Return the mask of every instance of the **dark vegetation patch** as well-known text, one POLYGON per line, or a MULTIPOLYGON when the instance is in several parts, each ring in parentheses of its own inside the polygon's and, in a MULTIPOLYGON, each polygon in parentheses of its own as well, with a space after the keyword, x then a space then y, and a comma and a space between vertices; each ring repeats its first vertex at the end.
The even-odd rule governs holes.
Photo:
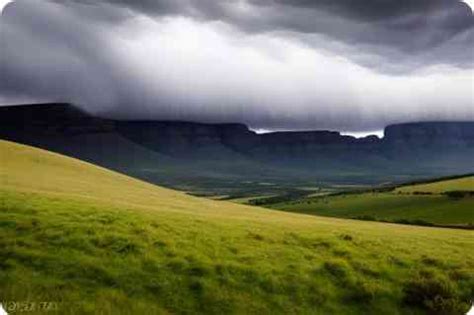
POLYGON ((385 223, 393 223, 405 225, 423 226, 427 227, 446 228, 462 229, 469 230, 474 230, 474 225, 471 221, 463 225, 447 224, 436 224, 425 220, 419 219, 388 219, 377 218, 373 216, 369 215, 364 215, 360 216, 355 216, 350 218, 356 220, 369 221, 385 223))
POLYGON ((449 191, 442 193, 450 198, 455 199, 470 198, 474 198, 474 191, 449 191))
POLYGON ((341 234, 340 237, 342 240, 347 241, 353 241, 353 237, 351 235, 347 234, 341 234))
POLYGON ((415 219, 411 220, 405 219, 396 219, 391 221, 385 220, 380 222, 385 222, 401 224, 410 225, 426 226, 431 227, 436 225, 432 223, 421 219, 415 219))
POLYGON ((264 241, 265 239, 265 238, 262 234, 253 232, 249 232, 248 235, 249 238, 257 241, 264 241))
POLYGON ((352 273, 352 269, 350 265, 344 260, 340 259, 331 259, 323 263, 323 265, 324 269, 330 274, 335 277, 339 280, 343 281, 347 279, 352 273))
POLYGON ((195 277, 203 277, 210 274, 211 272, 210 268, 204 265, 197 265, 190 267, 188 270, 188 274, 195 277))
POLYGON ((355 216, 351 218, 353 219, 367 221, 371 221, 389 223, 394 223, 408 225, 429 226, 438 226, 428 221, 427 221, 419 219, 415 219, 411 220, 407 219, 390 219, 392 220, 377 218, 376 217, 369 215, 364 215, 360 216, 355 216))
POLYGON ((370 221, 378 221, 378 219, 373 216, 369 215, 363 215, 359 216, 355 216, 351 218, 357 220, 370 221))
POLYGON ((430 257, 424 256, 423 256, 421 260, 422 263, 427 266, 442 266, 443 264, 443 262, 438 259, 430 257))
POLYGON ((415 276, 412 280, 406 281, 403 288, 404 296, 404 301, 407 305, 416 307, 422 309, 431 314, 466 314, 471 305, 470 300, 471 297, 467 294, 462 294, 454 283, 439 275, 427 275, 420 274, 415 276))
POLYGON ((292 201, 293 200, 297 200, 305 197, 312 193, 304 190, 298 190, 294 189, 296 190, 289 190, 286 192, 284 194, 270 197, 254 199, 249 200, 247 204, 258 206, 269 205, 292 201))
POLYGON ((198 295, 204 294, 203 293, 205 288, 203 282, 200 280, 193 280, 189 285, 189 289, 194 293, 198 295))
POLYGON ((352 255, 351 251, 348 250, 344 248, 339 248, 332 251, 332 252, 335 256, 339 257, 343 257, 347 259, 350 259, 352 255))
POLYGON ((17 222, 13 220, 4 220, 0 221, 0 228, 2 228, 15 229, 17 226, 17 222))

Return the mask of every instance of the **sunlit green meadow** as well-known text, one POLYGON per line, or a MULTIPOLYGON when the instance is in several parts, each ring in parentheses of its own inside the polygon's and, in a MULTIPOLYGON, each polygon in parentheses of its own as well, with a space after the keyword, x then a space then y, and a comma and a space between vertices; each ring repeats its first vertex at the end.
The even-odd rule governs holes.
POLYGON ((8 302, 30 302, 51 301, 57 303, 59 314, 254 314, 434 314, 461 314, 469 308, 470 299, 474 296, 474 235, 472 231, 430 228, 327 218, 282 212, 197 198, 155 186, 75 160, 36 149, 0 141, 0 300, 8 302))

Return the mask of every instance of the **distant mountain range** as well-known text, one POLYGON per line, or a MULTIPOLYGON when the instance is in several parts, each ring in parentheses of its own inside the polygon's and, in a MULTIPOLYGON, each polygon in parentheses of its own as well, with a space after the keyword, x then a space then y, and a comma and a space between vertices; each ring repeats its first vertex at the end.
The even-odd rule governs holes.
POLYGON ((0 138, 46 149, 78 158, 162 185, 191 191, 204 190, 226 193, 245 184, 272 185, 301 185, 318 182, 370 184, 474 172, 474 122, 427 122, 400 124, 388 126, 383 139, 373 136, 358 139, 332 131, 280 132, 257 134, 242 124, 207 124, 191 122, 157 121, 130 121, 106 119, 92 116, 69 104, 38 104, 0 107, 0 138))

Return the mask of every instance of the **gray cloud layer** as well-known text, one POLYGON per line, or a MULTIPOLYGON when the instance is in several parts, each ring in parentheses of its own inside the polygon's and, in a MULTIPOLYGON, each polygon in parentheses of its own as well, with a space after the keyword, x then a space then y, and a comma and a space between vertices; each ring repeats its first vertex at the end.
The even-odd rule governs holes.
POLYGON ((96 2, 84 0, 62 2, 20 0, 7 8, 0 25, 0 102, 21 99, 74 102, 91 111, 136 118, 175 119, 209 121, 238 121, 248 123, 257 128, 295 129, 320 128, 355 130, 377 129, 389 123, 410 120, 455 119, 474 119, 473 88, 473 16, 469 8, 461 2, 452 0, 368 0, 361 6, 358 1, 260 0, 149 0, 135 1, 121 0, 96 2))
MULTIPOLYGON (((342 0, 249 0, 245 1, 233 0, 144 0, 140 1, 124 0, 108 0, 109 5, 126 8, 152 16, 186 16, 208 21, 220 21, 231 24, 248 33, 291 32, 309 45, 314 44, 310 37, 303 36, 313 34, 325 36, 330 40, 339 41, 353 47, 344 55, 367 66, 371 66, 393 71, 405 71, 428 64, 447 63, 462 67, 473 65, 474 18, 468 5, 458 0, 368 0, 364 1, 342 0), (368 58, 355 54, 354 50, 378 55, 388 63, 406 63, 407 65, 392 66, 371 64, 368 58)), ((339 49, 338 53, 345 53, 339 49)))

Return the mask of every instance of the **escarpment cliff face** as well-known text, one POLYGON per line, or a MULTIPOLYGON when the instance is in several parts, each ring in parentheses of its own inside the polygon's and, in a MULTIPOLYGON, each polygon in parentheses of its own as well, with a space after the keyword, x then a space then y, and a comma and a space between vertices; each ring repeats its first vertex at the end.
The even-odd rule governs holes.
POLYGON ((104 133, 113 131, 115 127, 113 121, 94 117, 72 106, 65 104, 39 104, 41 105, 11 106, 0 107, 0 134, 5 137, 10 137, 16 139, 30 139, 33 141, 41 137, 59 137, 93 133, 104 133))
POLYGON ((27 105, 0 107, 0 139, 12 141, 34 146, 80 159, 148 180, 144 174, 138 174, 136 170, 154 168, 159 160, 162 165, 166 158, 128 140, 117 133, 116 121, 95 117, 67 104, 52 104, 27 105))
POLYGON ((217 159, 228 158, 241 149, 258 145, 258 140, 255 133, 251 132, 245 125, 239 124, 205 124, 189 122, 169 122, 147 121, 117 121, 116 124, 117 131, 123 136, 137 143, 155 151, 158 151, 171 156, 183 158, 198 158, 217 159))
POLYGON ((399 124, 386 127, 384 139, 373 136, 359 139, 332 131, 281 132, 257 134, 242 124, 208 124, 189 122, 157 121, 130 121, 106 119, 95 117, 67 104, 42 104, 34 105, 0 107, 0 138, 36 146, 82 159, 160 184, 166 183, 170 178, 184 182, 191 179, 272 180, 318 180, 322 178, 335 180, 345 174, 360 174, 368 178, 368 174, 381 181, 400 174, 407 176, 430 176, 474 172, 474 122, 434 122, 399 124))
MULTIPOLYGON (((261 157, 270 157, 280 153, 280 158, 306 158, 323 153, 321 150, 329 150, 333 149, 348 150, 352 149, 363 150, 375 149, 376 145, 381 143, 380 139, 375 136, 359 139, 348 136, 341 136, 339 132, 327 131, 285 132, 279 132, 264 134, 257 134, 242 124, 204 124, 189 122, 174 122, 122 121, 117 123, 117 129, 120 134, 138 143, 154 150, 176 156, 191 157, 204 153, 218 151, 222 154, 228 153, 233 154, 237 153, 254 158, 261 157), (298 153, 302 156, 294 156, 298 153)), ((206 156, 211 159, 217 156, 206 156)))
POLYGON ((436 147, 440 146, 455 147, 474 146, 474 122, 424 122, 422 123, 410 123, 387 126, 385 131, 384 144, 394 146, 423 147, 436 147))
POLYGON ((349 153, 362 152, 369 154, 377 151, 377 146, 382 142, 378 137, 372 136, 360 139, 349 136, 342 136, 339 132, 331 131, 305 131, 303 132, 278 132, 265 134, 261 135, 261 145, 251 152, 257 155, 267 155, 267 157, 279 157, 302 160, 303 159, 316 159, 319 157, 326 157, 342 159, 349 153))

